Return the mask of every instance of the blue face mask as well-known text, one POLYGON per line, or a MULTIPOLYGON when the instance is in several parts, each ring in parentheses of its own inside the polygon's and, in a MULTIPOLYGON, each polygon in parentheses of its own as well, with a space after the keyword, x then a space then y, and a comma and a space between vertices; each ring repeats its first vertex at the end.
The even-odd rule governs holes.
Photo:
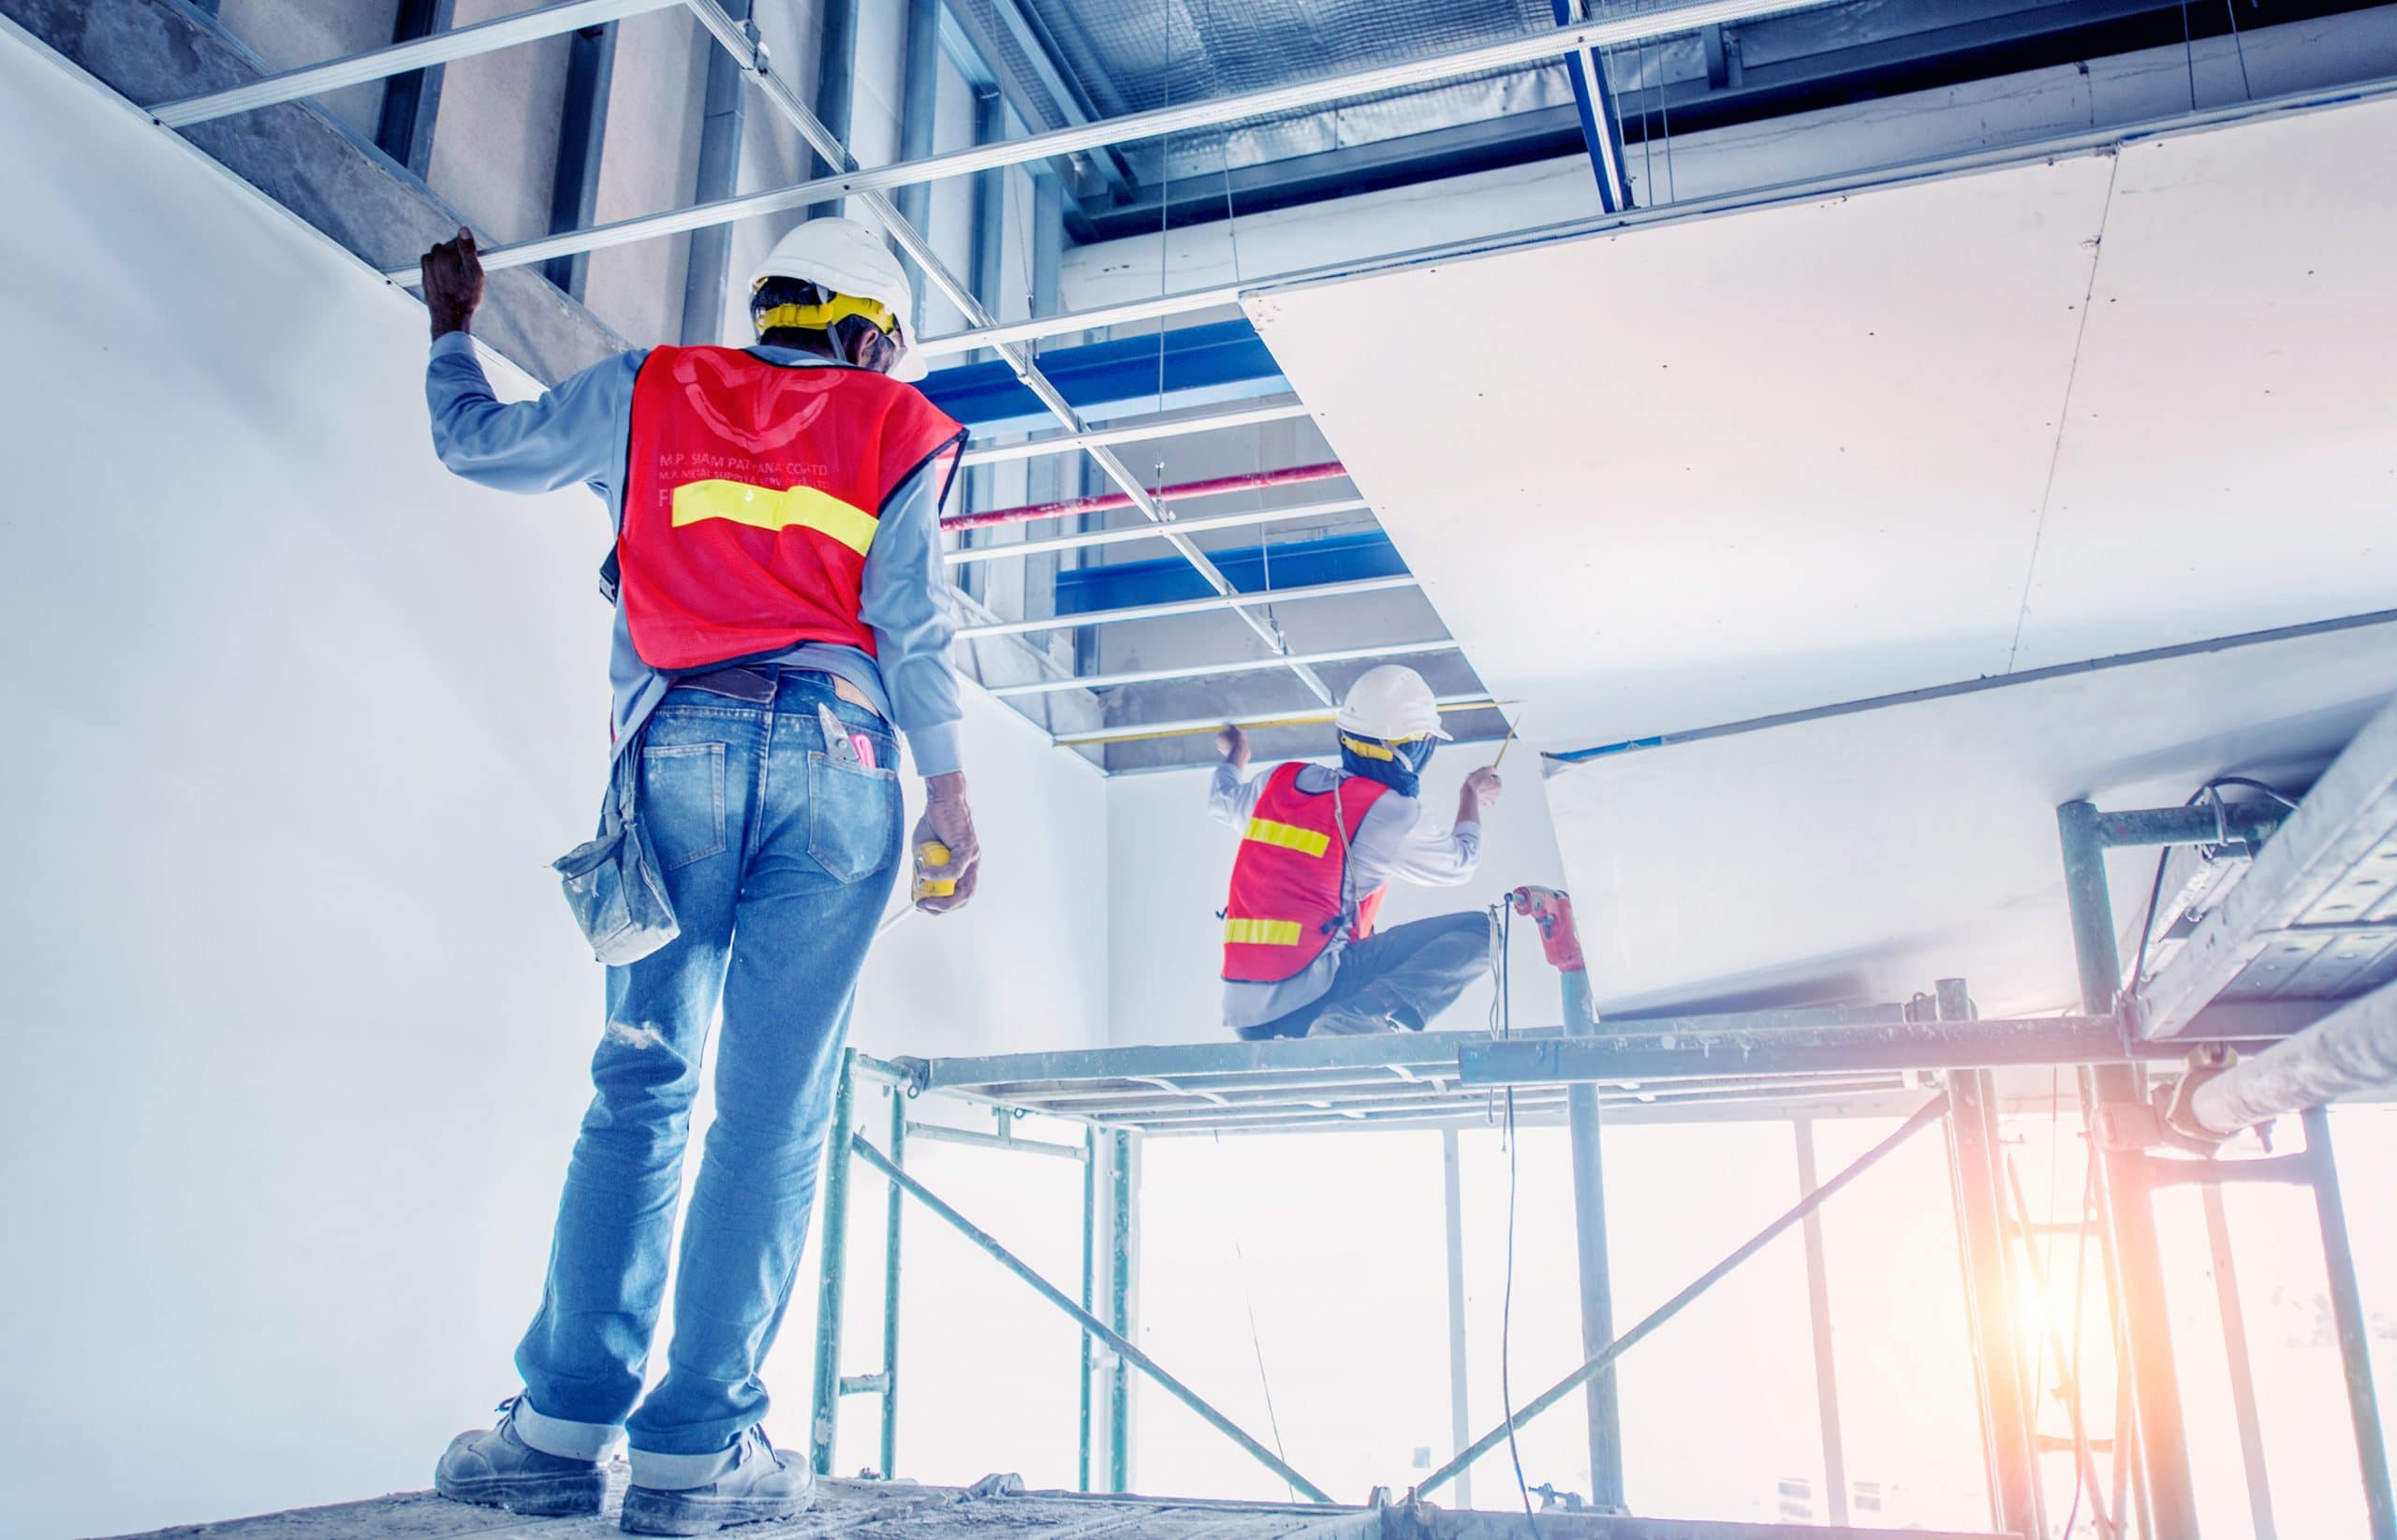
POLYGON ((1370 749, 1379 749, 1388 755, 1359 752, 1343 734, 1343 768, 1350 774, 1382 783, 1402 795, 1411 797, 1418 796, 1420 773, 1431 758, 1438 741, 1429 736, 1404 742, 1390 743, 1375 740, 1357 740, 1370 749))

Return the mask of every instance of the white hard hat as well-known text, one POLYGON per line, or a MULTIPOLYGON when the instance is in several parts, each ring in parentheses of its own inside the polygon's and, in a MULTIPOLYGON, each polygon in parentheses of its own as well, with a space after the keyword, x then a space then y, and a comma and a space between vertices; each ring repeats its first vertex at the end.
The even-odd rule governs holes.
POLYGON ((1404 741, 1428 737, 1446 740, 1452 736, 1440 726, 1440 714, 1432 689, 1416 670, 1401 665, 1381 665, 1368 670, 1350 686, 1335 720, 1339 729, 1387 742, 1404 741))
POLYGON ((804 222, 785 234, 751 273, 751 290, 768 279, 779 277, 816 284, 831 292, 877 302, 890 310, 900 321, 898 359, 890 373, 893 378, 912 382, 924 377, 925 362, 913 349, 916 339, 912 287, 900 263, 879 237, 861 223, 844 217, 822 217, 804 222))

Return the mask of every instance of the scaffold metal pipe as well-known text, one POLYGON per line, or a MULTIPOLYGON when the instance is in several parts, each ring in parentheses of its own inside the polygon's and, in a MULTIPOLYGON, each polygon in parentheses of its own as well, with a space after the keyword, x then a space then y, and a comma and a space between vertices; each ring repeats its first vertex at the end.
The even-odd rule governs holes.
POLYGON ((1571 1373, 1525 1404, 1512 1416, 1427 1476, 1415 1489, 1419 1497, 1452 1479, 1500 1444, 1509 1432, 1559 1402, 1609 1367, 1731 1271, 1920 1131, 1938 1122, 1948 1103, 1943 1092, 1928 1101, 1891 1134, 1777 1218, 1571 1373))
POLYGON ((1085 1310, 997 1240, 895 1165, 862 1136, 852 1136, 850 1143, 857 1155, 902 1188, 1079 1324, 1085 1332, 1100 1339, 1125 1362, 1136 1366, 1208 1423, 1225 1434, 1312 1502, 1329 1504, 1333 1501, 1324 1489, 1314 1484, 1157 1363, 1131 1341, 1085 1310))

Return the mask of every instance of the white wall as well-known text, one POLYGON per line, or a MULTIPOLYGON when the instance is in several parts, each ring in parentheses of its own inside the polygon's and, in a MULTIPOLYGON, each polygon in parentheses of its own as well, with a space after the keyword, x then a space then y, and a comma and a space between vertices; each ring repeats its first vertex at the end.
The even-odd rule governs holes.
MULTIPOLYGON (((19 366, 1 377, 0 708, 10 726, 0 796, 15 812, 0 908, 0 1030, 17 1093, 0 1130, 0 1482, 10 1536, 109 1533, 423 1487, 441 1445, 514 1386, 507 1354, 531 1312, 599 1016, 600 984, 544 865, 588 830, 604 758, 606 614, 591 587, 607 529, 589 496, 511 499, 449 478, 432 459, 422 418, 423 314, 412 301, 0 24, 0 140, 33 149, 0 160, 0 339, 19 366)), ((968 755, 993 864, 980 904, 949 921, 908 920, 869 969, 856 1038, 877 1052, 988 1050, 1098 1041, 1104 958, 1062 939, 1099 931, 1105 820, 1093 772, 1040 744, 999 705, 973 704, 968 755)), ((773 1370, 788 1420, 804 1419, 803 1330, 791 1331, 773 1370)))
MULTIPOLYGON (((1221 910, 1237 843, 1236 832, 1207 816, 1208 770, 1191 770, 1121 776, 1107 781, 1110 1040, 1117 1044, 1213 1041, 1228 1036, 1220 1018, 1221 910)), ((1473 881, 1457 888, 1428 888, 1394 883, 1382 914, 1383 926, 1490 904, 1517 886, 1564 887, 1563 870, 1533 752, 1518 742, 1500 767, 1507 785, 1499 805, 1487 814, 1482 867, 1473 881)), ((1560 1017, 1554 976, 1543 960, 1535 928, 1522 921, 1515 927, 1511 955, 1513 1018, 1517 1025, 1554 1025, 1560 1017)), ((1423 778, 1423 802, 1444 827, 1453 815, 1459 785, 1468 770, 1491 761, 1492 745, 1443 746, 1423 778)), ((1493 991, 1479 981, 1432 1026, 1458 1030, 1486 1023, 1493 991)))

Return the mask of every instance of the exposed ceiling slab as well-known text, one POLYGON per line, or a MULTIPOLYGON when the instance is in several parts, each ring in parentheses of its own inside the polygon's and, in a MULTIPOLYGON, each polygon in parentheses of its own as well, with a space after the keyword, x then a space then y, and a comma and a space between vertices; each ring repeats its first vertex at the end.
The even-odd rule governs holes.
MULTIPOLYGON (((1904 999, 1942 976, 1966 977, 1984 1015, 2022 1015, 2080 1005, 2054 808, 2081 797, 2110 809, 2179 805, 2208 778, 2240 772, 2301 790, 2397 687, 2397 623, 2358 626, 2098 669, 2072 669, 1981 689, 1556 764, 1545 786, 1602 1006, 1612 1009, 1904 999)), ((2117 917, 2127 925, 2140 913, 2154 869, 2152 853, 2124 850, 2108 862, 2117 917)))
POLYGON ((2385 368, 2397 330, 2379 276, 2397 268, 2397 105, 2383 100, 2277 118, 2096 154, 1261 293, 1248 306, 1276 357, 1484 681, 1531 713, 1536 742, 1599 743, 2381 607, 2397 580, 2397 542, 2382 535, 2397 488, 2397 372, 2385 368))

